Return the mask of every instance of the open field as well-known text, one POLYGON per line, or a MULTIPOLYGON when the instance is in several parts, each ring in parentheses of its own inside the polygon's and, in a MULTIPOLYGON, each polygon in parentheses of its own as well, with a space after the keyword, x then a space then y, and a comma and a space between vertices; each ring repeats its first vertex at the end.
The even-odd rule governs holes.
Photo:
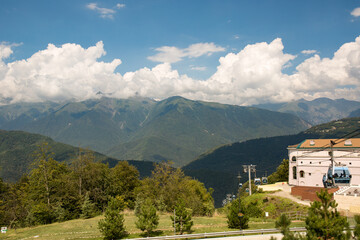
MULTIPOLYGON (((33 239, 46 240, 51 239, 55 240, 74 239, 102 239, 102 236, 97 227, 98 221, 104 217, 102 215, 91 219, 78 219, 65 222, 20 229, 15 230, 11 229, 5 234, 0 235, 1 239, 33 239)), ((225 215, 216 214, 214 217, 193 217, 194 224, 193 228, 193 233, 231 231, 236 230, 227 228, 227 220, 225 215)), ((136 228, 135 225, 136 218, 132 210, 125 212, 125 223, 127 231, 131 234, 127 237, 129 238, 141 237, 141 231, 136 228)), ((174 235, 170 218, 170 214, 160 214, 160 221, 158 229, 158 234, 165 235, 174 235)), ((274 228, 274 220, 267 220, 251 219, 250 224, 249 223, 250 229, 259 229, 274 228)), ((292 227, 304 226, 304 222, 293 222, 292 227)))

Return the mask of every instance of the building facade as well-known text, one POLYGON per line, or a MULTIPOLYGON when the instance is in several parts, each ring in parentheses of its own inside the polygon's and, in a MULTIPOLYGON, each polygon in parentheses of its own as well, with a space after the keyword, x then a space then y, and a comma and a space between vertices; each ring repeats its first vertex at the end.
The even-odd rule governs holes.
POLYGON ((332 151, 335 166, 347 166, 351 175, 350 185, 360 185, 360 138, 353 138, 351 139, 308 139, 296 145, 288 146, 289 160, 289 185, 296 186, 323 187, 323 176, 327 174, 328 170, 331 165, 331 153, 332 151), (334 144, 330 144, 332 140, 334 144))

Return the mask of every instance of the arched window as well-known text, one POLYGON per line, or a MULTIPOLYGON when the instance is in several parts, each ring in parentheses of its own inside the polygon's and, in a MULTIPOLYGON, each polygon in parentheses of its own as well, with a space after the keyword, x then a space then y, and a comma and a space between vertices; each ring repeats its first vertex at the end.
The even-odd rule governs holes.
POLYGON ((294 155, 292 158, 292 161, 296 161, 296 157, 294 155))
POLYGON ((300 172, 300 176, 302 179, 305 175, 305 173, 302 169, 300 172))
POLYGON ((293 179, 297 179, 297 169, 295 165, 292 169, 293 171, 293 179))

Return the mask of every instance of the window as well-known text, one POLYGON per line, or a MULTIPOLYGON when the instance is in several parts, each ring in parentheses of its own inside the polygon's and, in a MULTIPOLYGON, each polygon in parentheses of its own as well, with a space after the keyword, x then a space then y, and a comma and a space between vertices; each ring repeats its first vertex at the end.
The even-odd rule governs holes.
POLYGON ((294 155, 292 158, 292 161, 296 161, 296 157, 294 155))
POLYGON ((293 168, 293 179, 297 179, 297 169, 295 165, 293 168))
POLYGON ((300 177, 303 178, 304 178, 305 172, 301 170, 300 173, 300 177))
POLYGON ((311 175, 311 173, 307 173, 309 174, 310 177, 311 175))
POLYGON ((311 160, 310 163, 311 164, 312 164, 311 160))

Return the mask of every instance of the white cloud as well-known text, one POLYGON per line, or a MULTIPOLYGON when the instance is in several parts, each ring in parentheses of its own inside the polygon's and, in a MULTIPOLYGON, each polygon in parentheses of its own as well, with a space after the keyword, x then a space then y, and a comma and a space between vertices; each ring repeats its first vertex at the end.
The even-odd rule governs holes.
POLYGON ((207 67, 203 66, 190 66, 191 70, 200 71, 206 71, 207 69, 207 67))
MULTIPOLYGON (((294 74, 283 74, 283 69, 291 63, 295 56, 285 53, 281 39, 276 39, 269 43, 263 42, 248 45, 238 53, 229 53, 220 58, 216 73, 206 80, 197 80, 181 74, 174 70, 169 62, 160 64, 151 69, 143 68, 133 72, 127 72, 123 76, 115 72, 116 67, 122 62, 117 58, 110 62, 103 62, 98 59, 106 54, 103 43, 99 42, 94 46, 85 49, 76 44, 65 44, 60 47, 49 44, 47 48, 36 53, 27 59, 5 63, 0 60, 0 97, 10 99, 14 102, 25 101, 60 101, 70 99, 82 100, 97 97, 97 91, 107 93, 113 97, 124 98, 137 95, 159 99, 177 95, 192 99, 243 105, 248 105, 267 102, 278 102, 295 100, 300 98, 311 99, 319 97, 342 98, 360 100, 360 36, 355 41, 343 44, 334 54, 333 58, 322 58, 317 54, 308 58, 297 66, 294 74)), ((176 60, 186 57, 194 57, 211 54, 210 48, 205 48, 198 49, 196 44, 184 49, 169 46, 164 52, 173 52, 172 58, 176 60)), ((10 46, 2 44, 0 48, 0 56, 3 60, 11 55, 12 51, 10 46)), ((190 66, 195 70, 201 70, 201 67, 190 66)))
POLYGON ((0 43, 0 61, 9 57, 13 52, 11 48, 12 46, 5 43, 0 43))
POLYGON ((26 101, 43 101, 47 100, 58 101, 74 98, 80 100, 94 97, 98 91, 107 92, 112 91, 113 87, 122 76, 114 73, 115 69, 121 62, 118 58, 109 63, 104 63, 96 60, 105 54, 102 42, 99 42, 94 46, 84 49, 79 45, 73 44, 65 44, 60 47, 49 44, 47 49, 37 52, 29 58, 25 60, 15 61, 7 64, 0 68, 0 95, 4 98, 11 98, 13 102, 26 101))
POLYGON ((118 3, 116 6, 116 8, 120 9, 125 7, 127 5, 118 3))
POLYGON ((303 50, 301 53, 305 55, 309 55, 317 53, 317 51, 315 50, 303 50))
POLYGON ((360 17, 360 6, 359 8, 355 8, 351 13, 352 16, 356 17, 360 17))
POLYGON ((182 49, 172 46, 165 46, 154 49, 159 52, 159 53, 153 56, 149 56, 148 59, 155 62, 173 63, 181 61, 184 58, 196 58, 204 55, 208 55, 209 56, 216 52, 221 52, 225 51, 225 48, 218 46, 217 46, 213 43, 196 43, 198 44, 193 44, 191 45, 187 48, 182 49))
MULTIPOLYGON (((99 5, 96 3, 90 3, 86 5, 87 8, 96 12, 99 13, 101 18, 104 18, 113 19, 116 12, 114 9, 106 8, 102 8, 97 6, 99 5)), ((125 6, 125 4, 121 4, 119 3, 114 7, 118 9, 126 7, 125 6)))

